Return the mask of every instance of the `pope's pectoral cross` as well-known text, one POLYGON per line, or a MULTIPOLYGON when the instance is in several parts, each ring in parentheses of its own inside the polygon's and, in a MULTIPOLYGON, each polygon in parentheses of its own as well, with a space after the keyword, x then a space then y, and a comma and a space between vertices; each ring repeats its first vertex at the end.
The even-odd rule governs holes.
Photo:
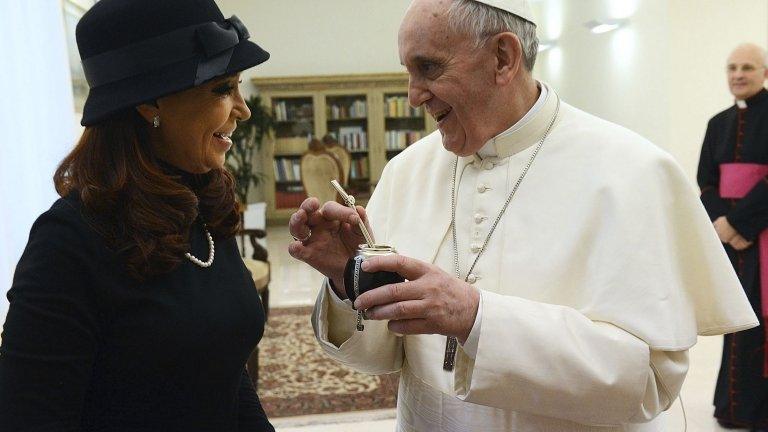
POLYGON ((446 341, 446 345, 443 366, 444 371, 453 371, 455 364, 455 360, 457 349, 458 343, 456 337, 448 336, 446 341))

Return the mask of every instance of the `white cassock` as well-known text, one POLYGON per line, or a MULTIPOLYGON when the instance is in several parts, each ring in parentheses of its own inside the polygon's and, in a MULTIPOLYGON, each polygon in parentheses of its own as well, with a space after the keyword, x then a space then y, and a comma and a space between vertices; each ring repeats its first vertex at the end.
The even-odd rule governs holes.
MULTIPOLYGON (((672 157, 638 135, 561 102, 554 126, 473 271, 476 286, 481 292, 481 307, 468 341, 458 349, 454 371, 442 370, 446 337, 439 335, 394 335, 383 321, 366 321, 364 332, 355 332, 356 312, 325 284, 317 300, 312 320, 319 343, 330 356, 357 370, 374 375, 401 371, 398 399, 398 431, 532 431, 665 431, 663 414, 678 395, 688 368, 688 349, 695 344, 697 335, 716 335, 750 328, 759 324, 696 193, 672 157)), ((455 275, 451 229, 451 182, 456 156, 444 149, 438 131, 417 142, 388 163, 366 210, 377 242, 394 246, 400 254, 434 264, 455 275)), ((544 84, 540 99, 524 119, 486 144, 478 155, 458 158, 457 233, 462 277, 466 274, 505 200, 553 118, 558 106, 558 95, 544 84)))

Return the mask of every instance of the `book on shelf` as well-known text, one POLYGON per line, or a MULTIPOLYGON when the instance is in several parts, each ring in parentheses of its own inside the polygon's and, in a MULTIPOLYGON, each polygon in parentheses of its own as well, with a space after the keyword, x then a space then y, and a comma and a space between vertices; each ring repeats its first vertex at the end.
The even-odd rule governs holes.
POLYGON ((412 117, 423 117, 423 107, 418 107, 414 108, 410 106, 407 96, 392 96, 385 99, 385 112, 387 113, 387 117, 394 118, 403 117, 407 118, 412 117))
POLYGON ((292 162, 290 159, 286 158, 281 158, 280 160, 283 166, 283 171, 285 174, 287 182, 288 181, 295 181, 294 173, 292 167, 292 162))
POLYGON ((386 150, 402 150, 424 137, 425 135, 424 131, 398 130, 385 131, 386 150))
POLYGON ((278 181, 284 181, 285 176, 283 170, 282 165, 279 159, 275 158, 273 162, 274 168, 275 180, 278 181))
POLYGON ((327 116, 329 120, 352 119, 363 119, 367 117, 367 111, 366 102, 363 100, 356 100, 349 105, 333 103, 327 106, 327 116))
POLYGON ((349 151, 352 152, 360 152, 368 150, 367 134, 363 128, 358 126, 350 126, 348 127, 340 127, 337 137, 339 143, 349 151))
POLYGON ((293 172, 293 176, 296 181, 301 181, 301 175, 300 160, 294 160, 294 163, 292 164, 293 172))
POLYGON ((313 118, 313 109, 311 103, 301 103, 294 102, 290 103, 284 100, 279 101, 275 101, 273 105, 273 113, 276 121, 292 121, 304 119, 309 119, 313 118))
POLYGON ((370 172, 369 168, 368 157, 363 157, 359 158, 356 158, 352 160, 350 168, 350 180, 362 179, 366 179, 370 178, 370 172))
POLYGON ((280 182, 301 181, 300 168, 300 159, 285 157, 275 157, 274 161, 275 179, 276 182, 280 182))
POLYGON ((285 102, 275 102, 273 108, 273 113, 276 121, 286 121, 287 119, 287 114, 285 104, 285 102))
POLYGON ((307 197, 307 196, 302 187, 299 191, 275 191, 275 206, 277 209, 296 208, 300 206, 301 204, 307 197))

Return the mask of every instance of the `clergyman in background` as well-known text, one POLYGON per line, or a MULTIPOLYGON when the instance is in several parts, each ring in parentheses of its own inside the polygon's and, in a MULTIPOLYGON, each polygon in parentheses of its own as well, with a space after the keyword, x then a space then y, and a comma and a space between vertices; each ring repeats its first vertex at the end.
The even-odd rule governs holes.
POLYGON ((765 49, 752 44, 742 44, 733 51, 727 61, 728 86, 736 101, 732 106, 716 115, 709 121, 701 152, 697 178, 701 191, 701 198, 755 312, 760 320, 761 326, 725 336, 722 361, 715 393, 715 416, 720 424, 727 428, 750 428, 754 431, 768 430, 768 338, 764 321, 768 315, 768 272, 768 255, 768 179, 768 91, 763 87, 768 74, 765 49))

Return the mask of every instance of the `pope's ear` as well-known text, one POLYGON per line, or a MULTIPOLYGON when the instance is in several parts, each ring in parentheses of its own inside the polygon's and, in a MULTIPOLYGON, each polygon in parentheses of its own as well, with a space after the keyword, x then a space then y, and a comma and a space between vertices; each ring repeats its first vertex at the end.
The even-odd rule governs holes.
POLYGON ((147 122, 151 124, 153 122, 153 118, 159 114, 159 109, 157 106, 150 104, 142 104, 135 107, 137 111, 147 122))
POLYGON ((505 84, 511 81, 520 71, 523 66, 523 53, 521 41, 515 33, 505 32, 494 36, 493 41, 496 58, 496 81, 500 84, 505 84))

